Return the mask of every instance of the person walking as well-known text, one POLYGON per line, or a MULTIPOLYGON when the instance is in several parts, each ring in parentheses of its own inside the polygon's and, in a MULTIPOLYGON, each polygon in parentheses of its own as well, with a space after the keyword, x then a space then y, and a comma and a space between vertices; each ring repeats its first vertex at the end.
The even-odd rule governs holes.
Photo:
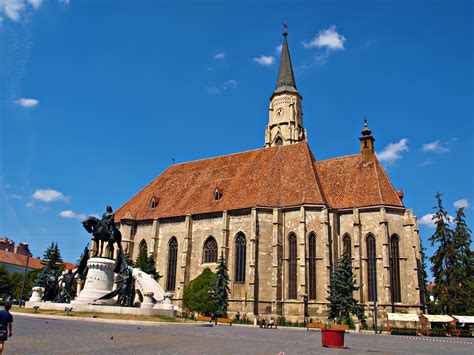
POLYGON ((13 318, 10 312, 8 311, 11 309, 12 305, 10 301, 6 301, 4 306, 4 310, 0 312, 0 354, 2 354, 4 350, 4 343, 8 338, 12 336, 12 328, 13 318))

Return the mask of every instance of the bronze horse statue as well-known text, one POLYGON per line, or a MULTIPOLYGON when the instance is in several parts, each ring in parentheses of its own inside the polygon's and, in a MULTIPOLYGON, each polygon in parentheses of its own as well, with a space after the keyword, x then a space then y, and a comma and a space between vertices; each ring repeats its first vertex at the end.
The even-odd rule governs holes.
POLYGON ((112 247, 115 242, 120 250, 122 250, 121 242, 122 236, 119 230, 115 228, 112 228, 112 234, 111 232, 106 224, 102 222, 102 220, 93 216, 88 216, 82 223, 84 227, 88 233, 92 234, 93 239, 96 243, 97 248, 95 256, 102 255, 103 251, 104 242, 108 242, 108 244, 112 247), (100 254, 99 251, 99 240, 100 242, 100 254))

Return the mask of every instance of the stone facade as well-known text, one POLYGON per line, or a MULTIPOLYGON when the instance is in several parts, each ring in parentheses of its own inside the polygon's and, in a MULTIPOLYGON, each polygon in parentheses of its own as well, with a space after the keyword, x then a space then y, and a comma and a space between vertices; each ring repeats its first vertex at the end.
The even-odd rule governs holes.
POLYGON ((418 312, 420 308, 419 280, 420 246, 417 220, 410 210, 402 208, 375 207, 343 210, 334 210, 319 206, 301 206, 294 208, 256 208, 166 219, 156 219, 152 221, 123 221, 120 225, 125 250, 131 251, 132 259, 138 256, 137 245, 146 243, 149 253, 153 253, 157 261, 157 268, 165 277, 160 278, 160 285, 166 290, 168 254, 168 244, 171 237, 176 237, 178 242, 178 259, 176 275, 176 289, 172 290, 174 303, 182 307, 182 296, 186 285, 207 267, 215 271, 217 263, 205 263, 203 256, 204 241, 213 235, 227 259, 230 277, 229 313, 239 312, 252 318, 254 314, 269 316, 283 316, 289 319, 302 319, 303 313, 302 293, 308 294, 308 236, 313 232, 316 236, 316 299, 309 301, 309 312, 311 318, 325 317, 330 272, 343 252, 342 237, 348 235, 350 239, 353 270, 358 282, 365 286, 354 296, 365 308, 370 323, 373 302, 367 302, 368 285, 366 236, 372 234, 376 241, 377 297, 379 316, 384 319, 384 312, 418 312), (401 302, 391 303, 391 291, 389 253, 389 238, 393 235, 399 236, 399 250, 401 302), (291 233, 297 236, 297 299, 288 299, 288 237, 291 233), (245 283, 239 284, 233 282, 235 269, 235 238, 240 232, 245 235, 247 252, 245 283), (136 234, 132 236, 131 231, 136 228, 136 234))

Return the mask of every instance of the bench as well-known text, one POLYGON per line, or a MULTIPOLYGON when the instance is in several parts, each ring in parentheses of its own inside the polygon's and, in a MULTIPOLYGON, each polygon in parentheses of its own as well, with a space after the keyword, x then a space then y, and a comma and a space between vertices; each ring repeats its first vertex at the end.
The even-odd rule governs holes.
POLYGON ((329 329, 339 330, 343 330, 345 331, 349 330, 349 326, 348 325, 338 324, 330 324, 329 329))
POLYGON ((196 321, 204 321, 211 322, 212 320, 212 318, 210 317, 202 316, 198 316, 196 319, 196 321))
POLYGON ((319 323, 308 323, 307 326, 307 330, 312 329, 320 329, 325 328, 325 324, 319 323))
POLYGON ((231 318, 217 318, 216 320, 216 324, 219 323, 229 324, 229 326, 231 326, 233 321, 231 318))

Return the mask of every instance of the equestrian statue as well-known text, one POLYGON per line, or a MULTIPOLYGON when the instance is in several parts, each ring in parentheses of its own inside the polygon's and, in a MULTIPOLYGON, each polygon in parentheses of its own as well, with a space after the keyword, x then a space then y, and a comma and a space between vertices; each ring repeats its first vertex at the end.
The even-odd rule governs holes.
MULTIPOLYGON (((106 211, 103 215, 102 219, 97 218, 93 216, 87 217, 82 223, 87 232, 93 235, 93 241, 95 241, 96 247, 95 254, 92 256, 103 255, 104 242, 107 242, 110 250, 113 250, 113 244, 116 243, 119 250, 122 250, 121 242, 122 236, 119 230, 115 226, 114 218, 114 214, 111 206, 107 206, 106 211), (99 240, 100 242, 100 249, 99 246, 99 240)), ((113 257, 113 252, 111 256, 113 257)))

